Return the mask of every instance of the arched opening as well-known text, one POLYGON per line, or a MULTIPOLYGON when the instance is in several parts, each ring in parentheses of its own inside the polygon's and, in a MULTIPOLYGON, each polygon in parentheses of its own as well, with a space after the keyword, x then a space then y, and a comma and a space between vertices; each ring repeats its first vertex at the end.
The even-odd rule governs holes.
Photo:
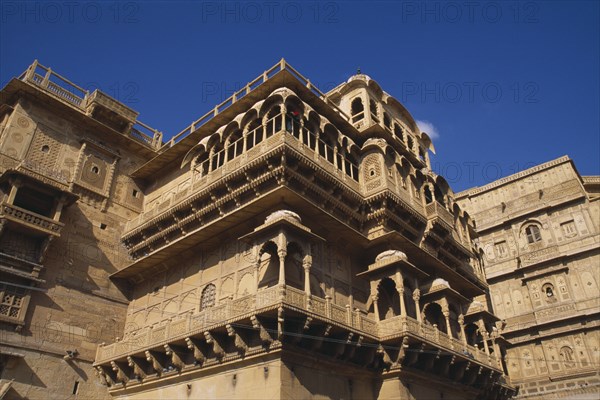
POLYGON ((391 129, 391 121, 389 115, 385 112, 384 111, 383 118, 384 126, 389 129, 391 129))
POLYGON ((357 97, 352 101, 351 106, 352 121, 353 123, 361 120, 364 118, 364 106, 361 98, 357 97))
POLYGON ((279 276, 279 258, 277 252, 277 246, 272 242, 267 242, 263 247, 259 255, 259 278, 258 289, 275 286, 278 282, 279 276))
POLYGON ((399 295, 394 281, 388 278, 383 278, 378 287, 378 304, 377 304, 379 311, 380 319, 386 319, 400 315, 399 295))
POLYGON ((285 258, 285 282, 286 286, 290 286, 302 290, 304 289, 304 276, 302 264, 303 256, 303 252, 300 246, 294 242, 290 242, 287 247, 287 254, 285 258))
POLYGON ((345 170, 346 175, 350 176, 353 180, 358 181, 358 158, 352 151, 346 155, 345 170))
POLYGON ((246 149, 249 150, 258 144, 263 141, 263 127, 261 123, 260 119, 255 119, 249 123, 248 128, 248 132, 246 135, 246 149))
POLYGON ((404 142, 404 135, 402 127, 395 123, 394 126, 394 134, 397 138, 399 141, 404 142))
POLYGON ((425 199, 426 204, 429 204, 433 202, 433 195, 431 191, 430 185, 426 184, 424 187, 423 192, 425 199))
POLYGON ((328 124, 325 127, 318 147, 319 155, 324 158, 330 163, 334 164, 334 149, 336 146, 338 133, 333 126, 328 124))
POLYGON ((376 101, 372 99, 370 99, 369 104, 370 109, 371 117, 372 120, 377 123, 379 122, 378 113, 378 107, 376 101))
POLYGON ((225 160, 225 156, 224 147, 222 142, 217 142, 211 150, 211 170, 213 171, 217 169, 223 165, 225 160))
POLYGON ((452 307, 450 309, 449 319, 450 323, 450 332, 451 336, 457 339, 459 339, 461 334, 461 331, 460 326, 458 322, 458 314, 455 309, 452 307))
POLYGON ((435 200, 439 203, 443 205, 445 205, 444 195, 443 194, 439 186, 440 185, 434 184, 434 194, 435 200))
POLYGON ((440 331, 445 333, 447 332, 445 319, 440 305, 436 303, 430 303, 425 307, 424 314, 424 319, 426 324, 436 327, 440 331))
POLYGON ((573 349, 569 346, 562 346, 559 351, 560 356, 566 367, 569 368, 573 367, 575 365, 575 361, 573 349))
POLYGON ((403 284, 404 286, 404 294, 403 292, 405 307, 405 312, 407 316, 417 319, 417 311, 415 302, 413 298, 413 292, 414 290, 407 280, 404 280, 403 284))
POLYGON ((473 323, 471 323, 465 326, 465 334, 467 342, 469 345, 473 346, 477 345, 481 343, 483 339, 480 333, 479 334, 479 329, 477 325, 473 323))
POLYGON ((539 228, 537 225, 531 224, 532 225, 528 225, 525 229, 525 233, 527 238, 528 243, 531 244, 542 241, 541 233, 539 228))
POLYGON ((200 305, 200 311, 201 311, 214 306, 216 297, 216 289, 215 285, 211 283, 211 284, 206 285, 201 294, 200 305))
POLYGON ((414 142, 411 136, 407 136, 406 146, 410 152, 413 152, 414 146, 414 142))
POLYGON ((269 111, 267 115, 266 130, 266 138, 270 137, 282 129, 282 121, 281 108, 279 105, 272 107, 269 111))
POLYGON ((208 173, 209 169, 209 165, 208 154, 206 151, 204 151, 196 158, 195 163, 191 164, 194 166, 194 171, 200 175, 200 177, 204 176, 208 173))
POLYGON ((238 129, 231 133, 228 138, 227 155, 227 159, 230 160, 242 154, 243 150, 242 132, 238 129))

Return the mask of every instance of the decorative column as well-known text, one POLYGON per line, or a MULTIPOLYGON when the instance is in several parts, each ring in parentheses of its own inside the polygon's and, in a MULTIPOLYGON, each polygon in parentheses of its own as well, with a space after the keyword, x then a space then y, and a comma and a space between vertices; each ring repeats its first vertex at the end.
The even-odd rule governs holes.
POLYGON ((258 291, 259 279, 260 260, 260 259, 257 255, 257 259, 255 263, 254 274, 254 278, 256 291, 258 291))
POLYGON ((66 196, 63 194, 58 200, 55 207, 53 219, 56 221, 59 221, 61 216, 62 210, 66 201, 66 196))
POLYGON ((485 351, 488 356, 490 355, 489 350, 488 344, 487 342, 489 335, 485 328, 485 325, 482 319, 480 319, 478 325, 479 325, 479 329, 482 336, 485 351))
POLYGON ((465 346, 468 344, 465 332, 464 323, 464 318, 463 314, 460 314, 458 317, 458 321, 460 328, 461 334, 461 338, 465 346))
POLYGON ((372 296, 374 303, 374 309, 376 320, 377 321, 379 322, 380 321, 380 317, 378 305, 378 297, 379 296, 376 295, 372 296))
POLYGON ((304 289, 305 293, 309 296, 311 295, 310 280, 310 271, 312 264, 312 257, 310 256, 306 256, 303 261, 304 275, 304 289))
POLYGON ((7 203, 12 205, 13 204, 18 190, 21 186, 21 180, 19 179, 15 179, 15 180, 11 182, 11 189, 8 196, 7 203))
POLYGON ((452 337, 452 333, 450 323, 450 313, 448 308, 447 306, 442 310, 446 323, 446 332, 449 337, 452 337))
POLYGON ((285 249, 279 249, 278 252, 279 260, 280 264, 279 273, 279 279, 278 284, 281 285, 285 285, 285 258, 287 254, 287 250, 285 249))
POLYGON ((419 323, 423 323, 422 322, 421 310, 419 302, 420 298, 420 291, 418 288, 413 291, 413 299, 415 302, 416 311, 417 319, 419 323))
POLYGON ((397 290, 399 295, 400 315, 405 316, 406 316, 406 310, 404 297, 404 293, 403 278, 400 272, 401 271, 396 271, 396 282, 397 290))

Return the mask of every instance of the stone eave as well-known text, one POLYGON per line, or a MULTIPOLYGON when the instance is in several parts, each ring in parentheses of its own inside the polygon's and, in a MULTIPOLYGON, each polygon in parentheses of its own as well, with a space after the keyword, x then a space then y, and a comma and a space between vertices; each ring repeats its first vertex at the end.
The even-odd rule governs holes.
POLYGON ((301 235, 311 238, 315 241, 326 242, 326 240, 320 236, 315 234, 308 228, 301 224, 282 217, 276 220, 264 224, 256 228, 254 231, 240 237, 239 240, 249 242, 256 238, 282 228, 294 231, 301 235))
POLYGON ((415 265, 419 265, 424 272, 428 273, 430 277, 441 277, 446 280, 456 289, 466 293, 469 296, 474 296, 484 294, 487 289, 487 285, 481 286, 477 285, 462 275, 450 268, 444 263, 399 233, 394 231, 382 235, 371 240, 369 244, 369 248, 378 248, 378 251, 394 248, 398 248, 409 256, 408 257, 415 265), (398 243, 402 246, 394 246, 394 243, 398 243))
POLYGON ((393 269, 396 267, 407 267, 410 272, 416 275, 421 279, 429 277, 429 274, 423 271, 407 260, 392 256, 387 259, 381 260, 372 264, 368 265, 368 270, 360 273, 356 274, 357 277, 367 277, 371 275, 376 275, 381 273, 386 270, 393 269))

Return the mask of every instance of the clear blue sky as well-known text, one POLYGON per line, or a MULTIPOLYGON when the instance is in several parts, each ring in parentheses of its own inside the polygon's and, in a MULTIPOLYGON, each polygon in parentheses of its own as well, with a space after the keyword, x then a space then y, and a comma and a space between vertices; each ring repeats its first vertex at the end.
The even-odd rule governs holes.
POLYGON ((12 77, 21 73, 35 59, 88 89, 100 88, 140 112, 140 120, 172 136, 283 57, 324 91, 333 88, 360 68, 406 106, 417 120, 429 122, 439 135, 434 141, 438 153, 433 158, 434 169, 446 176, 456 191, 484 183, 566 154, 573 158, 581 174, 600 174, 599 38, 600 14, 599 1, 509 1, 459 2, 430 1, 347 2, 329 1, 265 2, 135 2, 21 2, 1 0, 0 5, 0 82, 3 86, 12 77))

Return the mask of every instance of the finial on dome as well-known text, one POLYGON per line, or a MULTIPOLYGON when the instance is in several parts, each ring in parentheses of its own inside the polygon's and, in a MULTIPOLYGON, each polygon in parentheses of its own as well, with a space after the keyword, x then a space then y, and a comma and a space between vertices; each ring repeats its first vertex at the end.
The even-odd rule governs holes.
POLYGON ((357 74, 361 74, 361 69, 359 66, 357 69, 357 74))

